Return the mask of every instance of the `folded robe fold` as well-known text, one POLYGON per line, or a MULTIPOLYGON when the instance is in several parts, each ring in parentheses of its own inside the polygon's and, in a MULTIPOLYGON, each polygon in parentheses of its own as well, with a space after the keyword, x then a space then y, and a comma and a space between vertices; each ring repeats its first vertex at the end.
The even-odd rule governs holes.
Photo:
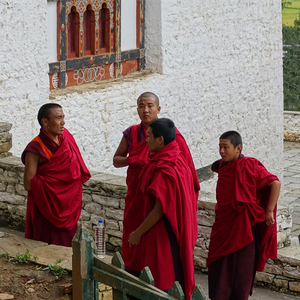
MULTIPOLYGON (((129 149, 127 176, 126 178, 127 190, 127 194, 125 198, 125 205, 123 223, 122 250, 122 256, 127 270, 136 271, 140 272, 143 268, 143 264, 139 258, 144 256, 140 245, 133 247, 129 247, 128 239, 130 234, 144 221, 140 213, 143 208, 143 196, 139 187, 140 180, 139 176, 143 168, 149 161, 149 147, 146 141, 147 136, 146 131, 141 123, 130 127, 123 132, 125 138, 129 149)), ((176 137, 175 139, 186 162, 190 170, 194 186, 194 202, 196 208, 197 206, 197 201, 200 188, 199 182, 191 155, 185 140, 178 130, 176 128, 176 137)))
MULTIPOLYGON (((63 133, 60 137, 60 145, 49 159, 49 154, 45 153, 44 143, 40 144, 40 148, 35 138, 26 148, 22 156, 23 162, 25 164, 25 154, 27 151, 32 152, 41 156, 46 163, 38 166, 37 173, 31 181, 31 191, 28 192, 25 231, 25 238, 34 238, 33 233, 32 222, 38 209, 41 214, 51 223, 56 227, 68 230, 72 229, 76 225, 81 213, 82 201, 82 183, 87 181, 91 176, 81 156, 80 151, 72 135, 65 128, 63 133)), ((45 140, 45 133, 41 132, 42 140, 45 140)))
MULTIPOLYGON (((220 258, 241 249, 253 241, 252 228, 255 224, 258 228, 259 242, 259 258, 257 270, 262 272, 267 258, 277 258, 277 234, 276 223, 267 227, 265 223, 265 211, 267 207, 269 199, 269 189, 268 184, 279 178, 268 172, 265 168, 257 159, 249 157, 243 157, 217 170, 218 175, 217 190, 217 202, 215 210, 215 220, 212 229, 207 265, 208 265, 220 258)), ((274 218, 276 221, 276 206, 274 212, 274 218)))
MULTIPOLYGON (((145 166, 140 175, 141 187, 143 194, 143 210, 140 212, 144 220, 154 207, 157 198, 165 215, 170 224, 179 246, 179 254, 183 269, 184 281, 184 289, 187 297, 189 300, 195 286, 193 258, 193 252, 198 235, 197 220, 196 214, 197 210, 197 206, 195 200, 195 193, 192 175, 186 162, 176 142, 175 140, 167 145, 160 151, 151 156, 150 162, 145 166)), ((175 276, 171 249, 167 231, 164 220, 162 219, 142 236, 141 247, 144 255, 140 259, 144 268, 147 265, 150 269, 154 278, 155 285, 159 288, 165 290, 170 288, 176 279, 175 276)))

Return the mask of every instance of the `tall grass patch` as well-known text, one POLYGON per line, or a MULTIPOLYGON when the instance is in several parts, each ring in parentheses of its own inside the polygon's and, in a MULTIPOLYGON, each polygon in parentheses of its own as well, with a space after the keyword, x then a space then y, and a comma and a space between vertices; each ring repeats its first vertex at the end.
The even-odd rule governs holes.
POLYGON ((282 24, 286 25, 287 26, 294 26, 294 20, 298 18, 300 13, 300 0, 291 0, 291 5, 286 7, 282 10, 282 24))

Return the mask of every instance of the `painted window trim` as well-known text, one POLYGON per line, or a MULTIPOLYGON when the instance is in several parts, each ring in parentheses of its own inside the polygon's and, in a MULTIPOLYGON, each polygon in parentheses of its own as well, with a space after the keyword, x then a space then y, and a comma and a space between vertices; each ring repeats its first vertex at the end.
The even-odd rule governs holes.
POLYGON ((60 34, 60 45, 57 46, 60 51, 60 61, 49 63, 49 74, 55 73, 59 73, 59 89, 65 88, 65 80, 66 72, 70 70, 74 70, 82 68, 91 67, 115 63, 115 78, 121 77, 121 62, 124 61, 134 59, 139 59, 139 70, 145 70, 145 35, 144 37, 145 29, 145 0, 139 0, 139 13, 137 23, 137 32, 139 29, 139 44, 137 49, 121 51, 121 24, 120 20, 121 16, 121 0, 116 0, 116 5, 115 12, 116 16, 115 31, 115 52, 88 56, 80 58, 67 59, 67 53, 66 49, 67 45, 65 22, 66 7, 66 3, 71 0, 47 0, 47 2, 60 2, 60 19, 58 23, 58 30, 60 34))

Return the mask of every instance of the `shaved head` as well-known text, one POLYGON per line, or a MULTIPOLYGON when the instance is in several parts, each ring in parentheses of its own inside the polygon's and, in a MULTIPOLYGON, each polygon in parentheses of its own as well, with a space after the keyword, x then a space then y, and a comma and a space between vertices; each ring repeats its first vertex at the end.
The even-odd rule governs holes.
POLYGON ((137 100, 137 104, 138 104, 140 99, 145 98, 150 98, 154 99, 157 105, 158 108, 159 106, 159 100, 158 96, 151 92, 145 92, 143 93, 139 96, 137 100))

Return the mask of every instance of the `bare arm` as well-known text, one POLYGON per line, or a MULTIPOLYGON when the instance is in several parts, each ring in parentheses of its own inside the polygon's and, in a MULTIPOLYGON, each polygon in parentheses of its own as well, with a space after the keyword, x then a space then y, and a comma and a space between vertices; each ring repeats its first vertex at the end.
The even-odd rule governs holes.
POLYGON ((113 165, 117 168, 128 166, 127 156, 128 152, 128 147, 127 142, 124 136, 123 136, 117 149, 113 158, 113 165))
POLYGON ((39 156, 30 152, 27 152, 25 158, 25 162, 24 181, 24 187, 26 191, 30 191, 31 190, 31 186, 30 182, 32 178, 36 175, 37 171, 38 164, 39 160, 39 156))
POLYGON ((279 197, 281 184, 278 180, 276 180, 271 183, 267 186, 270 186, 270 195, 268 205, 267 207, 265 221, 267 225, 271 225, 275 223, 274 216, 274 209, 277 203, 279 197))
POLYGON ((142 235, 145 233, 155 225, 163 216, 163 212, 160 204, 158 200, 156 198, 156 202, 154 207, 150 213, 148 215, 144 221, 136 230, 131 233, 128 240, 130 248, 132 246, 134 246, 140 244, 142 235))

